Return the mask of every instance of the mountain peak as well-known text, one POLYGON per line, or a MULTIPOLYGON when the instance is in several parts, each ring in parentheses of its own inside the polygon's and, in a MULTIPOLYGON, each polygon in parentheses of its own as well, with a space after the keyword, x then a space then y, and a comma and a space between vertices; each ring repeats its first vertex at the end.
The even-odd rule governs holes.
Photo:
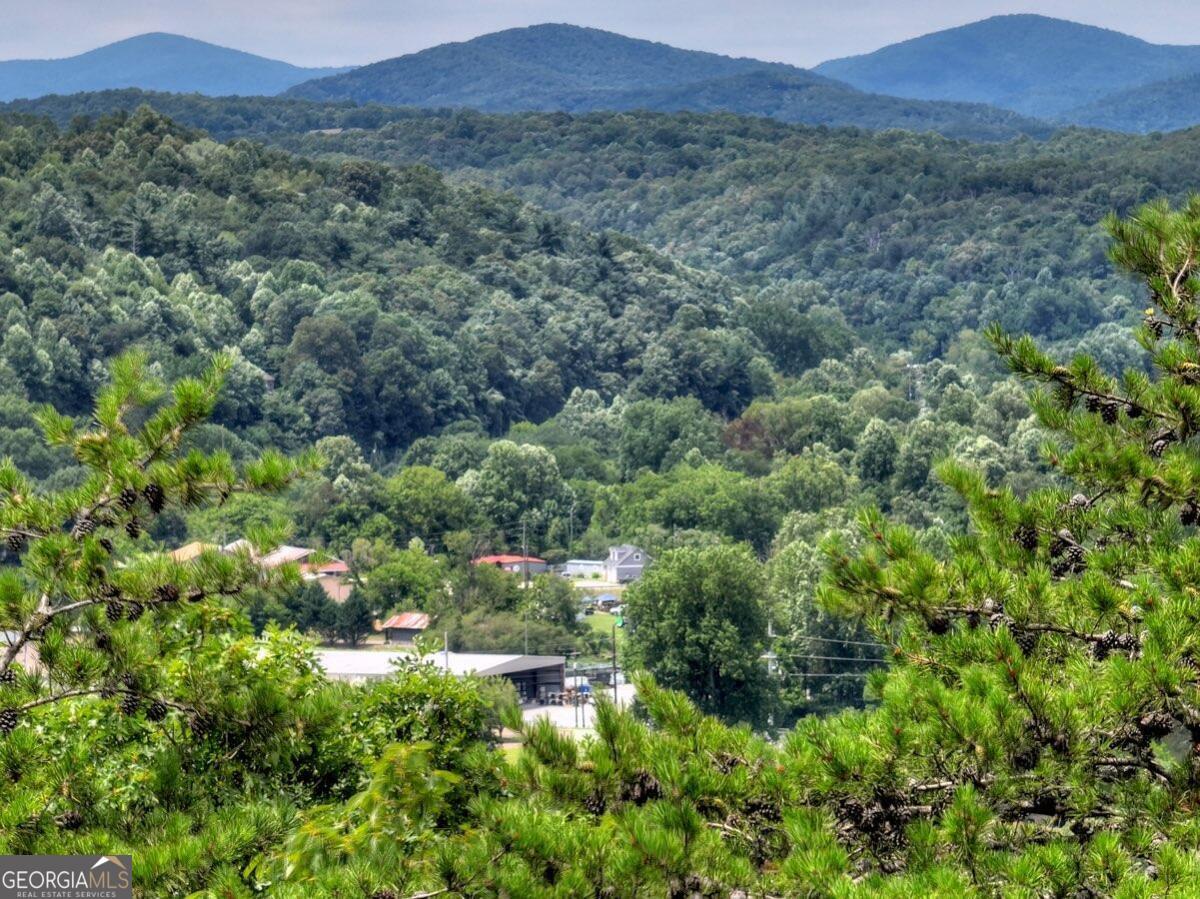
POLYGON ((129 87, 151 90, 218 95, 272 95, 306 79, 342 72, 346 69, 307 68, 167 32, 147 32, 122 39, 74 56, 57 59, 0 61, 0 100, 129 87))
POLYGON ((441 106, 470 106, 486 110, 558 108, 557 104, 546 105, 549 97, 603 90, 667 87, 772 66, 763 62, 675 48, 668 45, 593 28, 563 23, 544 23, 486 34, 466 41, 446 44, 368 65, 347 74, 306 83, 289 91, 289 95, 314 99, 351 99, 400 105, 441 106))
POLYGON ((920 99, 955 100, 987 103, 1030 115, 1048 117, 1122 89, 1200 70, 1200 47, 1157 45, 1110 29, 1037 14, 1000 15, 893 44, 867 54, 828 61, 815 68, 818 72, 870 91, 920 99))

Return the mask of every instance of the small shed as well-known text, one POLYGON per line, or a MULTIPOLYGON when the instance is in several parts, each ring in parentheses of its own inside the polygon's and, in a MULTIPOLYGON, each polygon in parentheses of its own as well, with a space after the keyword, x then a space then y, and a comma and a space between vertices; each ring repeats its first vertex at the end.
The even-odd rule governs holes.
POLYGON ((430 623, 430 616, 425 613, 411 611, 397 614, 392 616, 383 623, 382 628, 387 643, 397 643, 403 645, 411 645, 417 637, 427 629, 430 623))

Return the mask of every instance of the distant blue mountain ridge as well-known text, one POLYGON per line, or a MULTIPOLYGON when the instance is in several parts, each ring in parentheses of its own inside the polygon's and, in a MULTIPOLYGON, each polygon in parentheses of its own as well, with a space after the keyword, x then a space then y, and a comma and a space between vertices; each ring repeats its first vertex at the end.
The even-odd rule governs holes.
MULTIPOLYGON (((1095 118, 1094 107, 1110 95, 1200 72, 1200 46, 1155 44, 1111 30, 1042 16, 1024 14, 999 16, 896 43, 867 54, 828 61, 816 67, 816 72, 866 90, 919 99, 980 102, 1047 119, 1074 121, 1081 117, 1075 111, 1088 107, 1087 118, 1095 118)), ((1197 100, 1188 104, 1193 112, 1200 112, 1197 100)), ((1182 116, 1194 123, 1200 120, 1194 114, 1182 116)))
POLYGON ((0 61, 0 101, 128 87, 179 93, 199 93, 213 96, 230 95, 275 95, 302 81, 346 72, 347 68, 306 68, 182 36, 162 33, 151 33, 133 37, 74 56, 60 59, 0 61))
POLYGON ((999 16, 894 44, 867 54, 828 61, 812 69, 690 50, 569 24, 546 24, 510 29, 353 68, 319 69, 300 67, 176 35, 147 33, 66 59, 0 62, 0 100, 134 88, 159 93, 285 97, 310 101, 432 108, 471 108, 487 112, 632 110, 728 112, 806 124, 928 131, 975 140, 1004 140, 1023 135, 1042 137, 1069 123, 1121 131, 1173 130, 1200 124, 1200 46, 1155 44, 1114 31, 1043 16, 1022 14, 999 16))

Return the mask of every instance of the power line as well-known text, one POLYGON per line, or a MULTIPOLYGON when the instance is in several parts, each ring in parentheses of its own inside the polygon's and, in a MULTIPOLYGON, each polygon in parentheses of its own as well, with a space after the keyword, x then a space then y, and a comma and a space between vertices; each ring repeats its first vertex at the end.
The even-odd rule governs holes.
POLYGON ((867 662, 877 664, 883 664, 888 661, 884 659, 855 657, 833 656, 815 655, 795 654, 786 653, 782 654, 776 654, 776 658, 782 658, 808 660, 833 661, 862 662, 867 662))
POLYGON ((805 635, 794 635, 789 639, 801 639, 829 643, 847 645, 867 646, 883 648, 890 648, 887 644, 872 642, 846 640, 805 635))

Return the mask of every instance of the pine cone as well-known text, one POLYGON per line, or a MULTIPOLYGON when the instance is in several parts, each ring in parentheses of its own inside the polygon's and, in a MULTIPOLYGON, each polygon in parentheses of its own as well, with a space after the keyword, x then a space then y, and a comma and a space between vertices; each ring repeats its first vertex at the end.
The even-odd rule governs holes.
POLYGON ((136 539, 140 536, 142 532, 140 523, 136 517, 132 517, 125 525, 125 533, 132 539, 136 539))
POLYGON ((1054 560, 1051 566, 1051 571, 1054 576, 1059 577, 1084 570, 1086 566, 1085 550, 1080 545, 1075 544, 1067 547, 1061 557, 1054 560))
POLYGON ((637 771, 632 781, 623 784, 620 798, 624 801, 629 801, 640 806, 652 800, 662 798, 662 792, 661 787, 656 779, 647 771, 637 771))
POLYGON ((11 733, 19 723, 20 715, 18 709, 6 708, 0 711, 0 734, 6 734, 11 733))
POLYGON ((141 698, 135 693, 126 693, 122 698, 119 707, 121 714, 128 716, 136 714, 141 705, 141 698))
POLYGON ((155 722, 163 721, 168 713, 168 707, 161 699, 156 699, 148 705, 145 713, 148 720, 155 722))
POLYGON ((1153 441, 1150 447, 1149 452, 1152 457, 1157 458, 1161 457, 1169 446, 1172 441, 1165 437, 1161 437, 1153 441))
POLYGON ((1101 407, 1101 398, 1094 396, 1088 396, 1085 402, 1085 407, 1088 412, 1093 413, 1100 411, 1101 407))
POLYGON ((585 808, 591 813, 595 815, 602 815, 606 809, 606 801, 604 795, 599 789, 594 789, 583 802, 585 808))
POLYGON ((126 618, 132 622, 139 620, 144 613, 145 607, 139 602, 134 601, 128 604, 125 610, 126 618))
POLYGON ((1200 507, 1194 499, 1189 499, 1181 508, 1179 515, 1179 519, 1182 525, 1187 526, 1193 526, 1200 523, 1200 507))
POLYGON ((95 520, 88 516, 84 516, 76 520, 71 532, 71 536, 76 540, 80 540, 94 532, 96 525, 95 520))
POLYGON ((84 821, 83 815, 77 810, 71 809, 55 817, 54 821, 57 827, 64 830, 77 830, 83 825, 84 821))
POLYGON ((9 668, 0 672, 0 686, 9 686, 16 682, 16 673, 13 669, 9 668))
POLYGON ((1093 656, 1098 661, 1102 661, 1106 659, 1117 646, 1118 642, 1117 635, 1111 630, 1104 633, 1093 645, 1093 656))
POLYGON ((1026 551, 1036 551, 1038 544, 1038 533, 1036 528, 1026 523, 1021 523, 1013 532, 1012 539, 1026 551))
POLYGON ((1111 425, 1116 423, 1118 419, 1119 405, 1114 402, 1107 402, 1102 405, 1100 412, 1103 421, 1107 424, 1111 425))
POLYGON ((197 712, 191 716, 189 723, 190 729, 195 737, 201 738, 208 734, 212 729, 213 723, 211 717, 201 712, 197 712))
POLYGON ((100 588, 101 594, 107 598, 114 599, 120 597, 121 593, 118 587, 110 583, 105 582, 100 588))
POLYGON ((1031 630, 1019 630, 1015 635, 1015 641, 1023 654, 1027 655, 1031 654, 1037 644, 1039 637, 1039 633, 1031 630))
POLYGON ((112 640, 110 635, 106 632, 98 632, 95 637, 95 646, 99 651, 107 653, 112 650, 112 640))
POLYGON ((114 545, 110 539, 106 537, 102 537, 97 541, 99 546, 109 555, 113 554, 115 550, 114 545))
POLYGON ((158 514, 163 509, 165 498, 165 494, 162 487, 158 484, 152 482, 143 489, 143 494, 149 507, 153 513, 158 514))
POLYGON ((1040 757, 1040 750, 1035 744, 1029 744, 1022 747, 1013 754, 1012 759, 1013 768, 1018 771, 1028 771, 1035 767, 1040 757))
POLYGON ((382 888, 372 892, 370 899, 398 899, 397 895, 392 889, 382 888))
POLYGON ((1164 331, 1164 323, 1160 320, 1150 319, 1146 321, 1146 326, 1149 331, 1156 341, 1162 338, 1164 331))
POLYGON ((124 607, 118 602, 108 602, 105 607, 105 616, 111 622, 115 623, 120 621, 124 616, 124 607))
POLYGON ((938 636, 946 634, 950 628, 950 622, 949 618, 943 615, 937 615, 930 619, 927 626, 931 633, 938 636))
POLYGON ((6 538, 6 545, 9 552, 16 555, 24 550, 26 543, 25 535, 17 533, 9 533, 6 538))
POLYGON ((117 683, 110 679, 103 682, 100 688, 99 694, 102 699, 112 699, 117 695, 118 691, 117 683))
POLYGON ((1168 712, 1157 710, 1146 713, 1139 718, 1136 724, 1139 731, 1149 739, 1157 739, 1167 735, 1176 727, 1176 721, 1168 712))
POLYGON ((163 584, 155 588, 154 595, 156 600, 160 602, 169 603, 177 601, 180 597, 180 593, 179 589, 175 584, 163 584))
POLYGON ((139 682, 136 676, 133 673, 127 672, 120 675, 120 681, 123 687, 128 690, 135 691, 139 688, 139 682))
POLYGON ((138 492, 133 486, 125 486, 117 497, 117 504, 123 509, 127 511, 133 508, 138 499, 138 492))
POLYGON ((1064 528, 1059 530, 1049 544, 1049 553, 1052 558, 1062 556, 1071 546, 1075 545, 1074 537, 1070 530, 1064 528))

